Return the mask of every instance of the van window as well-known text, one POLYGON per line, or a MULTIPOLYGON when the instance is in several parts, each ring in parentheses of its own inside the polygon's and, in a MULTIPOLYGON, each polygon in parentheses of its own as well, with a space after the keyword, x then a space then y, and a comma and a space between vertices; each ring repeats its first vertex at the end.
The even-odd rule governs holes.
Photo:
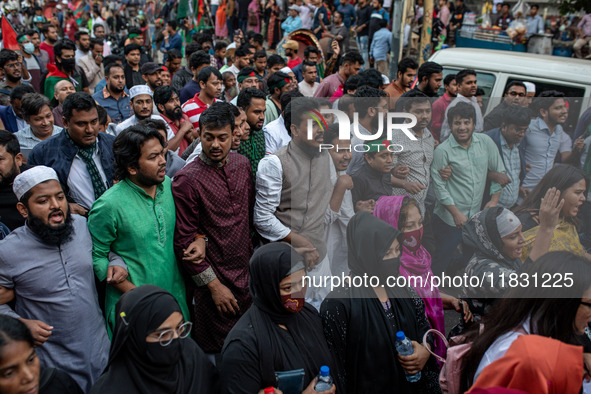
MULTIPOLYGON (((572 136, 577 124, 579 116, 581 112, 582 103, 585 92, 585 88, 571 86, 557 83, 555 82, 541 81, 528 81, 536 84, 536 97, 542 92, 548 90, 554 90, 565 93, 569 106, 569 116, 566 122, 563 126, 563 129, 572 136)), ((513 81, 527 81, 527 79, 522 79, 511 77, 507 79, 507 84, 513 81)), ((504 90, 506 86, 502 89, 504 90)))

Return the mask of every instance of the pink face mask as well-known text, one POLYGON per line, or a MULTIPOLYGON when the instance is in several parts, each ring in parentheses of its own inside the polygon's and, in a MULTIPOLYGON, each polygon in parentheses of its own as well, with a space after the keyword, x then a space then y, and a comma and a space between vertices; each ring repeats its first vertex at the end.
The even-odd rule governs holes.
POLYGON ((418 229, 410 232, 406 232, 402 234, 402 240, 403 246, 411 252, 415 252, 420 248, 423 234, 423 227, 418 229))

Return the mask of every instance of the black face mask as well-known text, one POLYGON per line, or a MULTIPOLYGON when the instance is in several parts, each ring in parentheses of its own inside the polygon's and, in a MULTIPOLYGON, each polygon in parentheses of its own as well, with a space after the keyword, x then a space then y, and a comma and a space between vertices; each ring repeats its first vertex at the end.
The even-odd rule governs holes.
POLYGON ((387 281, 388 277, 399 277, 400 257, 396 257, 398 258, 393 258, 380 261, 376 266, 376 270, 373 274, 380 278, 381 284, 385 286, 387 281))
POLYGON ((70 58, 72 59, 63 59, 59 62, 59 66, 63 69, 67 71, 71 71, 75 70, 76 63, 75 58, 70 58))
POLYGON ((156 365, 169 366, 174 365, 179 362, 182 353, 181 349, 183 345, 184 338, 178 338, 173 340, 169 345, 163 346, 158 342, 146 342, 146 356, 149 360, 151 364, 156 365))

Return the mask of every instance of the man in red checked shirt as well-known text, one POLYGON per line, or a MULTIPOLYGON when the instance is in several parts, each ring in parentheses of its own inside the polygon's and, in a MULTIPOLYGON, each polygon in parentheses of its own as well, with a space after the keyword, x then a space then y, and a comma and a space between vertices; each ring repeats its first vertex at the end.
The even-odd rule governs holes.
POLYGON ((182 110, 184 114, 188 116, 195 129, 199 130, 199 118, 202 112, 209 108, 215 101, 222 101, 216 98, 220 96, 222 89, 222 74, 214 67, 208 66, 201 70, 198 75, 198 82, 202 91, 182 105, 182 110))

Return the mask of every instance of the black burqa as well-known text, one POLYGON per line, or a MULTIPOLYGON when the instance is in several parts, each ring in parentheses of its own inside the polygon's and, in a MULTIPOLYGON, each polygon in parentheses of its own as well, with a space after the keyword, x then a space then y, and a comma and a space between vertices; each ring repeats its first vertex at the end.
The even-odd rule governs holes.
MULTIPOLYGON (((425 328, 418 323, 416 306, 412 298, 417 296, 406 288, 386 287, 392 311, 391 318, 388 317, 382 304, 371 287, 355 286, 348 286, 332 292, 324 302, 321 311, 326 326, 325 331, 330 337, 329 342, 336 358, 342 363, 341 368, 345 371, 347 393, 353 394, 372 393, 409 393, 417 391, 406 380, 403 369, 398 361, 395 346, 395 329, 404 331, 407 337, 421 343, 425 328), (335 324, 342 328, 328 327, 335 324)), ((400 232, 392 226, 368 213, 360 211, 350 221, 347 228, 348 262, 352 277, 375 276, 383 280, 388 276, 398 276, 400 259, 383 260, 395 239, 399 238, 400 232)))
MULTIPOLYGON (((276 386, 275 371, 288 371, 303 368, 305 372, 304 389, 318 373, 321 366, 326 365, 333 369, 334 363, 323 333, 322 322, 316 310, 310 304, 305 304, 301 312, 293 313, 285 309, 282 303, 279 288, 281 281, 291 273, 295 264, 303 260, 287 243, 272 243, 260 247, 254 254, 250 262, 250 292, 254 303, 228 335, 222 353, 222 379, 233 379, 223 371, 230 371, 248 362, 251 367, 250 374, 258 374, 258 388, 252 387, 248 388, 258 390, 270 386, 276 386), (252 354, 251 359, 244 358, 243 354, 252 354), (279 324, 284 325, 288 330, 280 329, 279 324)), ((245 385, 238 387, 237 381, 221 382, 225 392, 247 392, 245 385)))
POLYGON ((181 312, 179 305, 170 293, 156 286, 146 285, 136 288, 122 295, 116 306, 116 324, 110 351, 109 362, 105 371, 91 390, 91 393, 129 394, 134 393, 167 393, 202 393, 206 394, 218 392, 218 372, 195 342, 189 338, 175 338, 170 345, 163 347, 157 342, 148 344, 145 337, 154 332, 173 312, 181 312), (162 355, 161 359, 153 356, 162 355), (154 357, 159 360, 154 362, 154 357))

